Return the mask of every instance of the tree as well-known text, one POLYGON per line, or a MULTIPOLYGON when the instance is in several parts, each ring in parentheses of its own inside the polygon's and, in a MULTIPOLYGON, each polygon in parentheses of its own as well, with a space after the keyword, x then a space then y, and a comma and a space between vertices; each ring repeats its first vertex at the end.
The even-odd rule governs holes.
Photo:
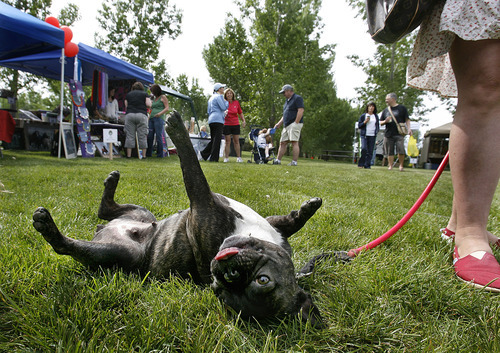
POLYGON ((220 35, 214 38, 214 43, 204 48, 203 55, 207 69, 212 77, 219 82, 223 82, 235 90, 242 105, 245 110, 252 108, 249 103, 253 101, 255 92, 259 90, 259 84, 256 79, 258 74, 257 65, 257 61, 255 57, 253 47, 248 38, 247 33, 241 21, 230 15, 224 27, 221 31, 220 35))
POLYGON ((149 1, 143 0, 130 1, 126 0, 114 0, 107 2, 103 2, 102 7, 99 11, 98 21, 101 27, 105 31, 105 35, 95 34, 96 46, 129 62, 154 73, 156 82, 163 84, 169 83, 171 79, 167 72, 165 60, 158 60, 160 45, 162 38, 167 35, 174 40, 181 32, 182 13, 174 5, 170 5, 168 0, 149 1))
POLYGON ((213 80, 226 83, 235 89, 249 123, 267 126, 273 126, 281 117, 284 98, 278 92, 285 83, 293 84, 296 92, 304 97, 305 109, 305 123, 301 142, 303 151, 307 153, 318 153, 333 143, 338 145, 351 146, 351 138, 345 138, 344 131, 338 130, 344 120, 352 122, 355 117, 351 108, 336 97, 335 88, 330 70, 334 57, 334 47, 330 45, 320 47, 319 42, 322 25, 318 15, 321 4, 320 0, 247 0, 239 3, 242 15, 240 20, 230 16, 219 35, 204 49, 203 54, 209 72, 213 80), (248 32, 243 24, 244 20, 250 23, 248 32), (324 130, 325 122, 331 130, 324 130), (338 104, 343 107, 342 112, 337 108, 338 104))
MULTIPOLYGON (((188 96, 193 100, 193 104, 198 118, 198 120, 205 120, 208 118, 206 110, 207 106, 208 98, 204 95, 203 90, 200 86, 197 79, 192 79, 190 86, 188 75, 181 74, 176 79, 173 85, 178 92, 188 96)), ((171 110, 174 109, 178 111, 184 119, 194 116, 192 110, 191 105, 187 101, 177 98, 169 96, 169 105, 171 110)))
POLYGON ((388 45, 378 45, 374 57, 369 59, 363 60, 356 56, 350 56, 353 63, 362 69, 367 74, 367 78, 363 86, 356 88, 357 96, 356 100, 362 107, 371 100, 381 105, 385 100, 386 93, 395 92, 398 96, 398 102, 404 104, 407 108, 410 115, 413 115, 413 119, 421 121, 425 121, 424 115, 432 110, 424 106, 423 101, 427 93, 410 87, 406 84, 406 70, 413 46, 414 34, 400 40, 399 42, 388 45))

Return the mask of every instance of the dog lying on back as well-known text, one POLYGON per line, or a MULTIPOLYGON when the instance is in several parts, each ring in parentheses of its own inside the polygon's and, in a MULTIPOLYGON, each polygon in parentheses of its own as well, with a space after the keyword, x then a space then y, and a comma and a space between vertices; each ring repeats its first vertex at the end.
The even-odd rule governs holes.
POLYGON ((312 325, 321 326, 321 320, 319 312, 311 300, 311 296, 298 286, 291 257, 291 248, 287 239, 303 227, 321 205, 322 199, 314 198, 303 203, 299 210, 284 216, 272 216, 265 219, 245 205, 211 191, 199 163, 180 115, 176 111, 168 116, 166 123, 167 131, 178 151, 185 187, 191 207, 158 222, 148 209, 136 205, 115 203, 114 197, 120 175, 117 171, 111 172, 104 183, 105 187, 98 213, 99 218, 110 222, 104 226, 98 226, 92 241, 77 240, 61 234, 48 211, 39 207, 33 215, 35 229, 40 232, 58 254, 69 255, 81 263, 90 267, 120 268, 127 271, 138 271, 165 278, 172 274, 193 279, 196 283, 210 284, 216 295, 226 304, 244 317, 260 319, 300 315, 303 320, 309 320, 312 325))

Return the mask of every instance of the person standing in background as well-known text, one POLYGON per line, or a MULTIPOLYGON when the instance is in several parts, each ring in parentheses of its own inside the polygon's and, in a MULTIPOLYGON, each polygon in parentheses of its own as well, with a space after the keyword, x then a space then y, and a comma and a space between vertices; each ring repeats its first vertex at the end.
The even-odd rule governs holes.
POLYGON ((376 106, 374 102, 369 102, 365 109, 365 113, 361 115, 358 121, 358 127, 360 131, 361 143, 361 156, 358 162, 358 167, 367 169, 371 169, 372 159, 376 138, 379 128, 379 118, 377 114, 377 110, 376 106))
POLYGON ((228 102, 228 106, 227 113, 225 117, 224 126, 223 132, 225 140, 225 144, 224 163, 229 162, 229 155, 230 151, 231 137, 232 137, 233 144, 237 159, 237 162, 242 163, 243 161, 241 155, 239 140, 240 134, 240 119, 243 127, 245 127, 246 122, 240 105, 238 100, 236 100, 234 92, 231 88, 227 88, 224 92, 224 99, 228 102))
POLYGON ((386 126, 384 138, 384 149, 387 154, 388 165, 388 169, 392 170, 394 162, 394 148, 396 148, 396 154, 398 155, 399 167, 400 172, 404 170, 404 161, 405 155, 404 136, 400 135, 398 131, 397 123, 405 123, 409 133, 411 136, 410 121, 406 107, 397 103, 397 95, 394 93, 387 94, 385 99, 387 106, 382 113, 380 119, 380 125, 384 125, 386 126))
POLYGON ((149 88, 154 97, 151 108, 151 111, 148 124, 149 126, 147 139, 148 145, 146 156, 151 157, 153 152, 154 138, 156 134, 157 153, 157 157, 160 158, 164 157, 164 147, 163 140, 165 124, 165 115, 169 109, 169 103, 167 97, 163 94, 159 85, 154 84, 149 88))
POLYGON ((297 163, 300 151, 299 142, 301 130, 303 126, 304 103, 303 98, 299 95, 294 93, 292 85, 286 84, 279 93, 284 95, 286 99, 283 109, 283 116, 274 127, 276 129, 283 125, 283 129, 280 141, 280 147, 279 145, 278 155, 273 164, 281 165, 281 160, 285 153, 288 143, 292 143, 293 152, 292 153, 292 162, 288 165, 293 166, 297 166, 297 163))
POLYGON ((214 92, 207 105, 208 121, 209 124, 211 141, 207 145, 203 151, 201 151, 201 155, 204 160, 208 160, 212 162, 218 162, 219 158, 221 141, 223 132, 225 112, 228 108, 228 103, 223 96, 225 85, 217 82, 214 86, 214 92))
POLYGON ((151 107, 151 101, 144 89, 142 82, 135 82, 132 86, 132 90, 127 93, 125 101, 126 112, 124 128, 126 135, 126 139, 124 147, 126 148, 126 157, 130 159, 132 150, 136 145, 136 135, 137 133, 138 148, 142 150, 144 158, 146 158, 148 128, 147 119, 148 121, 147 112, 148 107, 151 107))

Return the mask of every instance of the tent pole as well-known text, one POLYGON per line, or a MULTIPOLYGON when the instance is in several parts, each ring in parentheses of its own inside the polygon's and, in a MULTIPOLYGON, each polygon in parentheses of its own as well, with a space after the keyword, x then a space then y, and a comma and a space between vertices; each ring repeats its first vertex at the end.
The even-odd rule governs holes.
MULTIPOLYGON (((73 78, 74 82, 79 81, 78 66, 78 55, 77 55, 73 58, 74 62, 73 67, 74 67, 73 78)), ((74 108, 72 104, 71 107, 71 125, 74 126, 74 108)))
POLYGON ((64 63, 65 59, 64 48, 62 48, 61 51, 61 77, 60 108, 60 112, 59 117, 60 115, 59 132, 58 154, 58 158, 61 158, 61 144, 63 124, 63 111, 64 89, 64 63))

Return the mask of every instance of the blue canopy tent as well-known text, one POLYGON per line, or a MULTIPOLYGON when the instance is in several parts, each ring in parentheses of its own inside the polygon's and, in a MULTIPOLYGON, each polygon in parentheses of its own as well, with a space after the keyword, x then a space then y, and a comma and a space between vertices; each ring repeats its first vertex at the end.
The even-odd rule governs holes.
MULTIPOLYGON (((93 70, 98 70, 106 72, 109 80, 116 80, 133 79, 148 84, 154 83, 154 78, 152 74, 141 68, 117 58, 99 49, 80 43, 78 43, 79 51, 77 57, 80 62, 82 70, 82 80, 83 85, 92 85, 93 70)), ((54 79, 61 79, 61 67, 60 60, 61 54, 59 50, 46 52, 29 55, 4 60, 0 60, 0 66, 3 66, 35 74, 41 76, 54 79)), ((74 72, 75 58, 70 58, 66 57, 64 68, 64 81, 67 82, 74 77, 74 72)))
MULTIPOLYGON (((64 38, 65 36, 64 31, 0 1, 0 60, 8 59, 35 53, 41 53, 55 50, 59 53, 63 53, 65 43, 64 38)), ((61 116, 62 114, 62 92, 61 94, 61 116)), ((61 93, 63 90, 63 85, 61 82, 61 93)))
MULTIPOLYGON (((0 65, 14 69, 33 73, 40 76, 61 80, 61 114, 62 116, 64 82, 74 77, 75 58, 64 58, 64 31, 4 3, 0 1, 0 65)), ((153 75, 134 65, 125 62, 101 50, 79 43, 79 55, 83 73, 82 82, 87 85, 91 84, 94 70, 98 69, 107 73, 109 79, 133 79, 148 83, 154 83, 153 75)))
POLYGON ((81 79, 83 85, 92 85, 94 69, 106 72, 109 80, 136 80, 148 84, 154 83, 154 78, 152 74, 143 69, 115 57, 101 50, 79 43, 79 52, 77 56, 73 58, 65 57, 63 65, 61 62, 61 50, 56 50, 3 60, 0 60, 0 66, 4 66, 13 69, 24 71, 48 78, 56 79, 67 82, 75 76, 75 62, 80 66, 82 74, 81 79))
POLYGON ((64 48, 64 31, 0 1, 0 60, 21 56, 29 54, 55 50, 56 49, 64 48))

